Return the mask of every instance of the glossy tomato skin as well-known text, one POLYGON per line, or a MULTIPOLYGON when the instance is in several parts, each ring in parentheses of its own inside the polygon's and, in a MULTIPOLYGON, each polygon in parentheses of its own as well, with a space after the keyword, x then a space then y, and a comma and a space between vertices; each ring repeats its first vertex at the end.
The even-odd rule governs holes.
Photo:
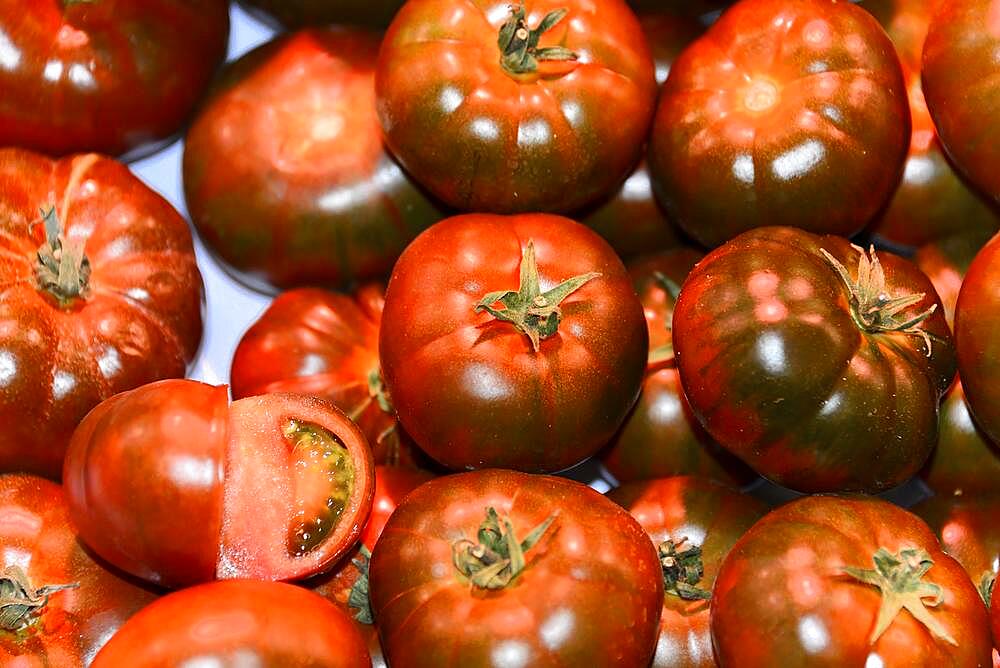
POLYGON ((249 53, 225 69, 186 137, 184 156, 184 185, 188 208, 203 239, 237 278, 267 292, 302 285, 344 286, 385 276, 408 241, 442 215, 385 151, 374 107, 374 66, 379 44, 377 35, 356 29, 316 28, 284 36, 249 53))
MULTIPOLYGON (((678 476, 625 484, 606 495, 632 514, 657 546, 667 541, 699 547, 704 574, 696 586, 710 592, 723 559, 735 543, 768 510, 762 502, 713 481, 692 476, 678 476)), ((688 601, 668 592, 664 598, 657 649, 651 667, 656 668, 711 668, 715 666, 710 630, 709 600, 688 601)))
POLYGON ((565 479, 500 470, 486 470, 442 477, 423 485, 406 497, 389 520, 373 552, 370 574, 371 599, 388 664, 395 668, 499 665, 503 656, 515 656, 525 664, 539 667, 577 665, 646 666, 653 654, 663 596, 662 576, 654 547, 637 522, 629 514, 588 487, 565 479), (536 546, 526 553, 527 566, 506 588, 487 592, 476 588, 452 564, 452 542, 464 538, 474 539, 488 506, 509 518, 519 539, 555 513, 555 521, 536 546))
POLYGON ((941 495, 967 495, 1000 493, 1000 447, 990 441, 975 424, 966 402, 965 395, 961 381, 956 381, 941 404, 939 438, 930 458, 920 474, 929 487, 941 495))
POLYGON ((536 72, 510 75, 500 63, 499 30, 512 14, 508 0, 418 0, 406 3, 391 24, 380 51, 376 82, 378 112, 389 147, 413 176, 450 206, 461 210, 506 213, 534 211, 573 212, 616 189, 638 161, 655 105, 656 88, 652 60, 637 19, 621 0, 533 0, 525 5, 529 29, 533 29, 552 11, 565 8, 569 14, 540 38, 539 47, 563 46, 577 54, 577 61, 543 62, 536 72))
POLYGON ((938 494, 914 507, 913 512, 925 521, 939 538, 943 551, 957 560, 967 572, 973 583, 978 586, 984 582, 984 578, 995 578, 1000 570, 1000 498, 994 487, 994 494, 983 493, 954 495, 938 494))
POLYGON ((0 103, 0 146, 19 146, 54 155, 93 151, 111 155, 148 153, 177 132, 196 104, 226 52, 229 24, 228 2, 224 0, 189 1, 103 0, 96 2, 69 2, 65 0, 8 0, 0 11, 0 30, 5 36, 5 58, 0 73, 0 88, 5 92, 0 103))
POLYGON ((721 444, 770 480, 803 492, 856 490, 873 492, 896 486, 915 474, 925 462, 937 438, 938 401, 955 377, 955 351, 948 326, 930 281, 910 262, 888 253, 877 253, 885 274, 884 294, 894 297, 923 293, 923 299, 899 315, 907 320, 937 303, 936 311, 920 324, 931 341, 931 351, 918 333, 867 331, 854 316, 847 285, 820 251, 825 249, 857 280, 861 251, 840 237, 815 235, 792 228, 762 228, 741 235, 707 256, 687 277, 673 314, 673 342, 681 380, 692 409, 710 434, 721 444))
POLYGON ((202 333, 203 286, 187 224, 171 205, 114 161, 90 153, 56 161, 19 149, 1 149, 0 154, 0 248, 0 282, 8 286, 0 299, 0 356, 3 378, 0 402, 0 471, 27 471, 58 479, 71 432, 90 409, 111 395, 161 378, 182 377, 196 354, 202 333), (83 239, 89 274, 83 294, 63 305, 38 281, 39 248, 47 243, 40 212, 53 206, 66 238, 83 239))
POLYGON ((70 520, 62 488, 53 482, 25 474, 2 474, 0 478, 0 504, 3 520, 0 524, 0 573, 14 566, 23 571, 32 587, 39 588, 52 585, 75 584, 76 588, 51 594, 46 604, 23 631, 13 632, 0 627, 0 661, 3 665, 46 666, 87 666, 103 644, 130 616, 155 599, 158 594, 134 583, 95 560, 80 544, 70 520))
POLYGON ((258 9, 287 27, 297 28, 309 25, 323 25, 331 23, 344 24, 357 24, 375 27, 386 27, 396 12, 402 5, 404 0, 377 0, 375 2, 360 0, 241 0, 248 7, 258 9))
POLYGON ((693 239, 712 248, 744 231, 778 222, 816 232, 850 236, 863 228, 888 199, 899 178, 910 129, 904 81, 892 43, 872 16, 850 3, 833 0, 743 0, 732 7, 676 60, 660 96, 649 152, 654 189, 673 220, 693 239))
POLYGON ((646 362, 648 336, 642 309, 626 270, 610 246, 588 228, 564 218, 542 214, 514 216, 460 215, 433 226, 414 241, 397 262, 387 290, 380 339, 380 357, 385 381, 402 426, 428 455, 452 469, 498 467, 535 471, 558 471, 578 463, 609 442, 636 400, 646 362), (568 279, 592 272, 601 274, 568 296, 561 304, 562 320, 555 334, 542 340, 536 353, 528 337, 512 325, 475 308, 486 293, 518 289, 522 252, 533 241, 541 286, 545 291, 568 279))
POLYGON ((878 663, 887 667, 943 666, 990 666, 992 646, 982 600, 961 565, 942 551, 935 536, 919 518, 888 502, 866 497, 811 496, 791 502, 771 512, 751 528, 730 551, 719 571, 712 600, 711 625, 716 657, 721 666, 807 665, 812 666, 863 666, 878 663), (873 569, 873 556, 881 547, 893 554, 913 548, 925 551, 934 563, 921 581, 941 586, 944 599, 936 606, 926 606, 930 616, 957 641, 957 646, 938 638, 906 611, 902 609, 874 645, 870 640, 881 601, 880 589, 849 576, 844 568, 873 569))
POLYGON ((133 617, 95 658, 93 668, 181 666, 198 661, 221 665, 251 665, 269 667, 305 668, 310 665, 337 668, 369 668, 371 661, 362 637, 346 615, 320 596, 298 587, 281 583, 236 580, 206 584, 176 592, 162 598, 133 617))
POLYGON ((942 302, 949 325, 954 327, 954 316, 960 290, 967 272, 978 251, 989 241, 989 237, 983 237, 978 231, 968 234, 958 234, 921 246, 913 256, 913 261, 930 279, 942 302))
POLYGON ((943 0, 936 4, 923 52, 922 79, 928 107, 946 150, 955 163, 986 196, 1000 203, 1000 144, 993 135, 1000 110, 1000 83, 996 79, 996 52, 1000 45, 1000 34, 996 29, 998 10, 995 0, 943 0))

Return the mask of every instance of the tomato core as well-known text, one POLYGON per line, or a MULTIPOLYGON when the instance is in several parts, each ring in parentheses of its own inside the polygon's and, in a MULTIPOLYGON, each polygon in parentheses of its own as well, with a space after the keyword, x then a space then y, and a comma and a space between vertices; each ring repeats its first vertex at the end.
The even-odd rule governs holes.
POLYGON ((763 79, 757 79, 752 81, 745 91, 744 100, 744 104, 748 110, 755 112, 763 112, 769 110, 778 104, 780 93, 777 84, 771 81, 763 79))

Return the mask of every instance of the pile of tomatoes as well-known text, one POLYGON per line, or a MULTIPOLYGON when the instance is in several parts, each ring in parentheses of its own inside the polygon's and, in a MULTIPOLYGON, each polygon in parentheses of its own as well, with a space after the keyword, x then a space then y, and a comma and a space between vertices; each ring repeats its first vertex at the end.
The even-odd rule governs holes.
POLYGON ((1000 270, 1000 0, 740 0, 736 3, 622 0, 240 0, 262 20, 283 26, 277 38, 228 63, 229 0, 9 0, 0 11, 0 659, 2 667, 314 666, 605 666, 1000 666, 1000 270), (202 342, 205 293, 193 233, 232 279, 274 298, 234 349, 228 386, 187 379, 202 342), (183 136, 183 192, 191 223, 125 165, 183 136), (576 482, 596 472, 610 492, 576 482))

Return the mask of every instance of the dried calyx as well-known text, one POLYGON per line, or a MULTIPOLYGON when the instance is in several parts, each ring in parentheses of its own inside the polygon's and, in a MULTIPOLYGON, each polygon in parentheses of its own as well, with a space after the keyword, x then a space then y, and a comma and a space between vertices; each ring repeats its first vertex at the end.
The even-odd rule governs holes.
POLYGON ((9 566, 0 573, 0 629, 11 632, 16 632, 28 627, 47 604, 50 596, 57 592, 78 587, 78 584, 47 585, 36 589, 32 586, 23 570, 16 566, 9 566))
POLYGON ((84 252, 85 241, 81 239, 66 239, 54 206, 41 211, 46 240, 37 250, 37 259, 36 274, 39 287, 53 296, 62 307, 70 306, 77 298, 86 297, 91 269, 89 261, 84 252))
POLYGON ((478 530, 477 543, 467 539, 461 539, 452 544, 453 565, 478 588, 494 590, 502 589, 509 585, 526 567, 525 553, 537 544, 555 520, 556 514, 550 516, 536 527, 522 540, 518 542, 512 522, 507 518, 501 520, 494 508, 486 508, 486 517, 478 530))
POLYGON ((572 61, 577 59, 577 55, 571 50, 562 46, 556 46, 539 48, 538 43, 542 35, 559 23, 569 12, 565 8, 552 11, 546 15, 535 29, 530 29, 527 24, 525 6, 511 6, 511 15, 501 28, 498 37, 498 44, 501 54, 500 63, 508 73, 515 75, 532 73, 537 71, 539 61, 572 61))
POLYGON ((701 547, 690 543, 685 536, 676 541, 668 540, 661 543, 658 549, 663 575, 665 593, 688 601, 701 600, 707 600, 711 598, 711 591, 697 587, 704 574, 704 568, 702 560, 702 552, 701 547))

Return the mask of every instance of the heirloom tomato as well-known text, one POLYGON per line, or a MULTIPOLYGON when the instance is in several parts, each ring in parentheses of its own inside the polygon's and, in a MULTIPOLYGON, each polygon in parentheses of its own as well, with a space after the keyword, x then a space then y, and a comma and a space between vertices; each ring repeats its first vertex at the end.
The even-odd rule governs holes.
POLYGON ((194 107, 226 53, 229 25, 229 2, 221 0, 4 0, 0 11, 0 145, 25 147, 54 155, 91 151, 115 155, 148 153, 178 131, 194 107))
POLYGON ((166 200, 157 195, 115 161, 92 154, 55 161, 20 149, 0 149, 0 358, 0 471, 20 470, 58 478, 72 431, 90 409, 112 394, 163 378, 183 376, 197 351, 202 331, 203 286, 187 224, 166 200))
POLYGON ((624 266, 609 245, 587 227, 564 218, 542 214, 516 216, 470 215, 453 217, 428 229, 407 248, 395 267, 387 289, 379 346, 384 378, 401 424, 427 454, 453 469, 499 467, 536 471, 554 471, 569 468, 590 456, 610 440, 637 399, 646 362, 648 337, 641 305, 624 266))
POLYGON ((725 556, 735 543, 768 509, 763 503, 712 481, 689 475, 630 483, 609 492, 608 497, 629 511, 651 538, 660 555, 665 593, 658 642, 651 668, 711 668, 715 667, 710 630, 709 602, 717 573, 725 556))
POLYGON ((983 236, 979 231, 968 234, 958 234, 921 246, 913 256, 913 260, 931 281, 942 302, 949 325, 954 325, 954 315, 960 290, 965 276, 978 251, 989 241, 989 236, 983 236))
POLYGON ((389 147, 411 174, 433 193, 457 209, 501 213, 533 211, 574 211, 614 191, 638 161, 655 105, 656 88, 652 59, 638 21, 622 0, 530 0, 518 5, 506 0, 410 0, 396 15, 382 43, 376 77, 377 108, 389 147))
POLYGON ((358 24, 376 27, 383 27, 388 25, 396 11, 403 5, 403 0, 243 0, 243 4, 262 10, 285 26, 296 28, 308 25, 343 24, 358 24))
POLYGON ((347 416, 318 398, 278 393, 229 402, 225 386, 214 387, 190 380, 169 380, 111 397, 92 411, 76 430, 67 455, 64 477, 72 517, 82 538, 96 553, 127 572, 165 586, 179 586, 219 578, 293 579, 307 577, 327 570, 356 543, 371 508, 374 482, 372 456, 362 433, 347 416))
POLYGON ((62 488, 53 482, 23 474, 0 474, 0 636, 0 665, 30 668, 37 666, 88 666, 97 651, 127 618, 156 598, 156 594, 133 583, 93 559, 78 541, 71 524, 62 488))
POLYGON ((711 627, 716 656, 721 666, 761 667, 782 666, 832 666, 904 668, 919 666, 989 667, 992 647, 985 606, 962 566, 942 551, 935 536, 918 517, 885 501, 864 497, 813 496, 796 500, 771 512, 744 534, 725 559, 717 577, 711 607, 711 627))
POLYGON ((938 402, 955 377, 955 354, 951 334, 931 282, 911 263, 895 255, 860 249, 839 236, 817 236, 794 228, 772 227, 748 231, 712 252, 693 269, 682 287, 673 315, 673 343, 681 381, 692 409, 711 436, 761 474, 777 483, 804 492, 851 490, 874 492, 896 486, 914 475, 925 462, 937 438, 938 402))
POLYGON ((997 74, 997 54, 1000 50, 1000 2, 996 0, 939 0, 935 5, 923 52, 922 80, 929 110, 945 148, 955 163, 984 194, 1000 203, 1000 143, 996 137, 997 120, 1000 116, 1000 78, 997 74))
POLYGON ((442 477, 426 483, 408 495, 390 518, 373 551, 370 567, 371 604, 387 662, 394 668, 520 665, 538 668, 561 666, 647 666, 653 655, 664 592, 662 574, 656 550, 640 525, 625 511, 590 488, 567 479, 501 470, 487 470, 442 477))
POLYGON ((777 222, 818 232, 851 235, 862 229, 889 198, 898 181, 905 154, 910 125, 904 81, 893 45, 872 15, 850 3, 833 0, 741 0, 677 58, 661 93, 648 155, 655 190, 674 222, 700 243, 712 248, 749 229, 777 222))
POLYGON ((929 460, 920 475, 930 488, 943 495, 954 494, 963 495, 1000 494, 1000 447, 990 441, 974 423, 967 404, 962 384, 958 380, 949 391, 941 405, 939 422, 940 426, 938 440, 929 460))
POLYGON ((95 658, 93 668, 159 668, 167 666, 258 666, 262 668, 370 668, 371 661, 361 635, 346 615, 320 596, 296 586, 281 583, 238 580, 205 584, 169 594, 143 610, 125 624, 95 658))

